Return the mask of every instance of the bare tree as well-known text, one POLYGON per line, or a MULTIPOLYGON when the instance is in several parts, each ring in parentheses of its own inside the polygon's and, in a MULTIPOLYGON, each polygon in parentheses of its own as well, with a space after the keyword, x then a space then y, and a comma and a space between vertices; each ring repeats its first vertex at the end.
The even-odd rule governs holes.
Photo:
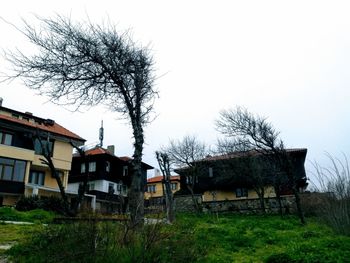
POLYGON ((53 154, 52 149, 53 151, 53 147, 50 147, 50 133, 40 133, 37 129, 36 134, 33 138, 33 144, 35 143, 34 141, 37 140, 40 146, 40 152, 41 154, 44 158, 39 159, 41 162, 49 167, 51 174, 55 179, 58 185, 63 204, 64 214, 69 216, 73 215, 70 209, 69 201, 67 197, 63 183, 55 166, 52 158, 53 154), (42 138, 46 137, 46 140, 42 138))
POLYGON ((292 167, 292 161, 289 157, 282 140, 280 139, 279 134, 271 124, 266 119, 248 112, 245 108, 238 107, 234 109, 221 111, 220 116, 216 121, 216 127, 219 132, 231 139, 231 144, 248 149, 255 150, 266 157, 270 162, 270 168, 276 171, 273 182, 274 187, 279 204, 280 214, 282 211, 281 200, 280 195, 281 187, 286 180, 292 189, 294 194, 298 213, 300 219, 303 224, 305 223, 305 218, 301 206, 298 185, 298 179, 292 167), (283 178, 285 174, 287 178, 283 178))
POLYGON ((157 151, 156 153, 156 157, 161 171, 163 176, 163 191, 165 187, 165 191, 166 211, 168 223, 172 223, 175 219, 175 214, 173 196, 171 189, 171 178, 170 165, 170 161, 168 155, 165 153, 157 151))
POLYGON ((201 211, 200 205, 195 197, 194 192, 194 188, 197 181, 198 183, 198 161, 206 157, 208 150, 206 145, 198 140, 195 136, 191 136, 187 135, 181 140, 171 140, 169 145, 164 151, 169 155, 170 161, 174 163, 177 168, 182 168, 186 167, 188 172, 186 176, 186 186, 190 193, 192 197, 195 207, 198 212, 201 211))
POLYGON ((25 27, 21 31, 36 48, 38 52, 33 55, 27 55, 21 52, 7 52, 6 58, 13 64, 15 74, 8 78, 22 77, 27 86, 38 91, 42 95, 48 96, 52 102, 65 105, 74 105, 76 110, 82 106, 92 106, 100 104, 106 105, 113 111, 121 113, 130 123, 133 130, 134 148, 132 167, 132 182, 129 191, 129 207, 132 222, 136 225, 142 221, 144 216, 142 177, 141 166, 144 138, 143 128, 150 120, 150 114, 153 108, 153 103, 157 93, 153 88, 154 77, 153 72, 153 61, 148 49, 137 45, 132 41, 128 33, 119 34, 111 24, 101 26, 90 23, 74 23, 70 18, 58 16, 54 19, 37 18, 41 25, 39 30, 25 21, 25 27))

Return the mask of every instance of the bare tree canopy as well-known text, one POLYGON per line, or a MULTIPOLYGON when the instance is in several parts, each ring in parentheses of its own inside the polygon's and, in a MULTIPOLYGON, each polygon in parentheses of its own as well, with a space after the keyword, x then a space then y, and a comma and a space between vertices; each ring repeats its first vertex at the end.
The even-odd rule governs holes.
POLYGON ((187 167, 189 168, 189 173, 186 177, 186 186, 188 190, 191 194, 194 205, 197 212, 201 212, 201 208, 199 204, 197 199, 194 194, 194 187, 198 179, 198 161, 206 157, 208 153, 208 148, 205 143, 198 140, 198 138, 192 135, 187 135, 181 140, 171 140, 168 147, 167 147, 162 151, 169 157, 169 161, 173 164, 178 168, 187 167))
POLYGON ((304 225, 305 220, 301 206, 298 185, 298 178, 292 168, 292 161, 286 151, 283 141, 279 138, 279 134, 271 124, 265 118, 255 115, 240 107, 236 107, 235 109, 225 110, 221 111, 219 119, 216 120, 216 129, 220 132, 227 138, 219 142, 219 148, 224 149, 237 149, 254 150, 259 152, 264 155, 269 163, 270 168, 275 171, 273 183, 277 199, 279 203, 280 212, 282 215, 282 211, 280 195, 280 189, 283 181, 287 180, 292 189, 294 194, 298 212, 301 221, 304 225), (277 172, 279 169, 282 172, 277 172))
POLYGON ((283 149, 283 142, 279 138, 279 134, 267 120, 267 119, 251 113, 247 111, 247 109, 240 107, 235 107, 237 108, 221 111, 219 118, 215 121, 216 128, 220 133, 226 136, 226 139, 220 140, 219 143, 219 148, 229 150, 247 150, 254 149, 260 151, 271 151, 273 149, 283 149))
POLYGON ((40 94, 48 96, 53 102, 65 105, 69 104, 79 107, 85 105, 89 106, 101 104, 105 104, 113 110, 126 114, 139 114, 142 121, 147 122, 149 113, 153 107, 153 103, 156 92, 152 85, 154 80, 153 71, 153 61, 148 49, 138 46, 132 41, 128 32, 120 34, 113 25, 101 26, 89 23, 75 23, 69 18, 57 15, 54 19, 38 18, 40 25, 39 30, 24 20, 25 26, 21 31, 37 49, 36 54, 27 55, 17 50, 16 52, 6 51, 6 58, 12 63, 15 74, 9 77, 22 77, 27 86, 40 92, 40 94), (143 105, 140 109, 136 110, 139 105, 143 105))
POLYGON ((27 55, 19 51, 15 52, 7 52, 6 57, 13 65, 15 74, 8 79, 19 77, 23 78, 27 86, 38 91, 42 95, 48 96, 55 104, 74 105, 77 109, 82 106, 92 106, 100 104, 104 104, 112 110, 120 113, 129 120, 133 130, 134 144, 134 151, 132 164, 133 168, 132 174, 133 178, 129 192, 129 206, 133 222, 138 224, 143 218, 143 191, 141 163, 144 139, 143 126, 150 121, 150 113, 153 108, 153 103, 157 93, 153 88, 154 76, 153 61, 148 49, 140 47, 133 42, 128 33, 119 34, 111 24, 101 26, 90 23, 80 23, 72 22, 70 18, 56 15, 55 19, 37 18, 40 23, 39 30, 24 20, 25 26, 21 31, 37 49, 33 55, 27 55))
POLYGON ((193 166, 195 162, 204 158, 205 158, 208 153, 208 150, 206 144, 198 140, 195 136, 191 135, 187 135, 181 140, 171 140, 168 147, 163 150, 169 155, 170 161, 178 167, 187 166, 193 166))

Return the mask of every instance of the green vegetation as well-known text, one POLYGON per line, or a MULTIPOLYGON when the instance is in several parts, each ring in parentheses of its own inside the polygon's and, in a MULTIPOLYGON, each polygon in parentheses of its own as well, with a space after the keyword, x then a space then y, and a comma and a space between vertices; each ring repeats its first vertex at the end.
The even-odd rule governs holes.
POLYGON ((20 221, 38 223, 45 223, 52 222, 52 221, 55 216, 54 212, 45 211, 41 209, 37 209, 25 212, 21 212, 16 210, 16 209, 9 207, 0 207, 0 221, 20 221))
POLYGON ((333 233, 331 229, 309 218, 309 224, 303 227, 295 216, 282 219, 278 216, 255 216, 227 215, 216 218, 212 216, 191 217, 187 217, 186 220, 194 220, 196 246, 200 246, 200 250, 208 252, 200 262, 312 262, 346 262, 350 257, 350 237, 340 236, 333 233))
POLYGON ((137 231, 132 231, 125 225, 121 223, 98 223, 95 219, 85 222, 57 225, 51 225, 39 229, 27 239, 12 248, 8 252, 16 262, 159 262, 286 262, 346 262, 350 257, 350 237, 335 234, 331 229, 309 217, 307 226, 301 225, 296 217, 291 216, 282 219, 278 216, 254 216, 226 214, 217 216, 213 215, 187 215, 183 214, 177 216, 177 222, 172 225, 147 225, 137 231))

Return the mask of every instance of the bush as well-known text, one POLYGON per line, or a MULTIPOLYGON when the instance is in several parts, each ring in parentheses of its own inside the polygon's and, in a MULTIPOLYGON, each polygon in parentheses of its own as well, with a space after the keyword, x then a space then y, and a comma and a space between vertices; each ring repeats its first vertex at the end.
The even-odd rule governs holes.
POLYGON ((28 211, 36 209, 41 209, 54 212, 61 213, 64 211, 63 206, 63 201, 59 198, 51 196, 49 197, 43 197, 39 198, 38 196, 32 196, 30 197, 21 197, 16 204, 16 209, 19 211, 28 211))

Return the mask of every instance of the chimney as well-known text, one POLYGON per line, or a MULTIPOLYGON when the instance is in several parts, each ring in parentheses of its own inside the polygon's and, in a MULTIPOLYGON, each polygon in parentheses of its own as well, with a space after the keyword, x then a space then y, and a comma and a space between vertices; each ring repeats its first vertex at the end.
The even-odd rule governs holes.
POLYGON ((33 116, 33 113, 31 112, 26 111, 25 114, 28 115, 33 116))
POLYGON ((109 153, 114 155, 115 150, 115 146, 113 145, 109 145, 108 147, 107 145, 107 150, 109 153))
POLYGON ((0 106, 2 106, 3 100, 2 96, 1 98, 0 96, 0 106))

